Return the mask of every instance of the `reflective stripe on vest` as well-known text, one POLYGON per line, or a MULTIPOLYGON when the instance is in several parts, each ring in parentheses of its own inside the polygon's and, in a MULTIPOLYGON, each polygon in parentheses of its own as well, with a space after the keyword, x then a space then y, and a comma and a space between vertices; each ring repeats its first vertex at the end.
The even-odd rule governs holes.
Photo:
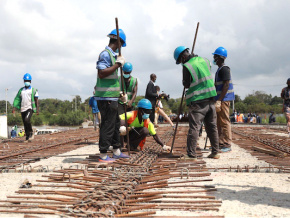
MULTIPOLYGON (((120 95, 120 86, 118 76, 118 69, 116 69, 112 74, 102 79, 97 76, 97 82, 95 92, 95 96, 100 97, 114 97, 118 98, 120 95)), ((109 53, 111 60, 112 67, 115 63, 115 57, 113 57, 112 53, 107 49, 106 49, 102 52, 106 51, 109 53)))
POLYGON ((194 101, 201 100, 216 96, 216 93, 214 84, 213 79, 210 73, 210 63, 207 59, 200 57, 194 57, 184 64, 184 65, 189 71, 193 79, 188 90, 186 94, 186 100, 188 106, 192 101, 194 101))
MULTIPOLYGON (((215 98, 217 100, 222 92, 223 86, 223 81, 221 80, 220 79, 218 75, 219 72, 222 68, 223 67, 227 65, 224 65, 219 68, 218 69, 215 76, 215 84, 217 95, 215 98)), ((233 85, 231 78, 231 73, 230 75, 229 86, 228 90, 226 94, 222 100, 223 101, 231 101, 235 100, 233 85)))
MULTIPOLYGON (((136 110, 134 111, 132 111, 132 115, 127 121, 129 126, 131 125, 136 118, 138 114, 138 111, 136 110)), ((146 141, 146 136, 139 144, 141 150, 143 150, 143 147, 146 141)), ((145 126, 148 130, 149 123, 149 121, 150 123, 149 118, 143 121, 144 123, 144 128, 145 126)))

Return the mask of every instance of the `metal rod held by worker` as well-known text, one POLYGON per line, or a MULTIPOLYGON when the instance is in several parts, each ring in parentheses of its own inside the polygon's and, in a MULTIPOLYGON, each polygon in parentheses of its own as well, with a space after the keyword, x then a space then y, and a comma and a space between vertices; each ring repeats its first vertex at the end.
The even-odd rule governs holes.
MULTIPOLYGON (((179 116, 181 112, 182 108, 182 105, 185 93, 185 86, 183 90, 183 91, 180 105, 177 118, 176 125, 173 137, 171 149, 170 153, 172 154, 174 144, 175 140, 175 138, 178 126, 179 120, 179 116)), ((192 55, 195 47, 195 46, 197 35, 199 27, 199 21, 197 24, 194 40, 192 49, 191 53, 192 55)))
MULTIPOLYGON (((129 134, 127 120, 127 116, 126 111, 127 113, 127 107, 126 103, 124 103, 125 115, 125 125, 126 129, 127 143, 127 147, 128 153, 130 156, 130 151, 129 134)), ((119 34, 118 19, 116 16, 115 20, 116 24, 117 38, 119 51, 119 55, 121 55, 121 44, 119 34)), ((125 95, 124 86, 123 75, 123 71, 122 67, 120 67, 121 75, 121 85, 123 93, 123 97, 125 95)))

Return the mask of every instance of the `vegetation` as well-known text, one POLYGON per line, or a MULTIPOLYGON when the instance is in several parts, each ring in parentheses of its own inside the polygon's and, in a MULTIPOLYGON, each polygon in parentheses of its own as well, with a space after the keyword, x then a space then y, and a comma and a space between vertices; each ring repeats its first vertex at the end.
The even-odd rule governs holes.
MULTIPOLYGON (((88 105, 89 99, 88 97, 83 103, 80 96, 76 96, 72 101, 64 100, 64 101, 56 99, 39 99, 40 112, 39 116, 33 115, 32 119, 32 123, 34 126, 45 125, 74 126, 80 125, 83 121, 92 119, 91 110, 88 105)), ((261 91, 256 91, 251 94, 247 95, 243 101, 237 94, 234 106, 236 110, 245 114, 252 112, 260 115, 264 114, 263 122, 267 122, 268 114, 272 111, 276 114, 282 114, 282 104, 283 102, 281 98, 276 96, 268 95, 261 91)), ((175 99, 170 98, 168 101, 162 100, 164 109, 167 114, 177 114, 180 106, 181 98, 175 99)), ((11 102, 7 102, 8 112, 8 125, 22 125, 22 120, 20 111, 17 111, 14 116, 11 112, 12 108, 11 102)), ((3 99, 0 103, 0 114, 6 114, 6 103, 3 99)), ((284 116, 277 116, 277 122, 282 123, 286 122, 284 116)), ((185 98, 184 100, 182 109, 182 113, 188 113, 188 108, 185 104, 185 98)), ((136 96, 136 104, 141 99, 145 96, 136 96)), ((232 105, 231 107, 231 114, 232 112, 232 105)))

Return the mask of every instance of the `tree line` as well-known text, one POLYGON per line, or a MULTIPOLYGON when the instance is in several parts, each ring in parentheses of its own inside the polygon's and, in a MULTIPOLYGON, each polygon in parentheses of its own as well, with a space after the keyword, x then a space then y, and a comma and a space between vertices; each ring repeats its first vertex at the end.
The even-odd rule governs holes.
MULTIPOLYGON (((92 120, 91 110, 88 104, 90 98, 85 99, 82 103, 81 97, 77 95, 72 101, 55 99, 39 99, 40 112, 39 116, 34 115, 31 121, 34 126, 46 125, 71 126, 77 126, 86 120, 92 120)), ((234 103, 234 107, 237 111, 245 114, 250 112, 258 114, 266 114, 271 112, 271 111, 277 114, 281 114, 283 101, 280 97, 269 95, 262 91, 253 91, 253 93, 248 95, 242 101, 241 96, 235 95, 236 98, 234 103)), ((164 110, 167 114, 177 114, 180 106, 181 98, 173 99, 172 98, 167 101, 161 98, 164 110)), ((21 113, 18 110, 13 117, 12 110, 13 105, 9 102, 7 102, 8 110, 8 125, 12 126, 15 125, 22 125, 21 113)), ((6 101, 2 100, 0 103, 0 114, 6 114, 6 101)), ((189 111, 186 105, 184 100, 181 113, 185 114, 189 111)), ((136 106, 140 99, 144 98, 144 96, 136 96, 136 106)), ((231 106, 231 114, 233 107, 231 106)))

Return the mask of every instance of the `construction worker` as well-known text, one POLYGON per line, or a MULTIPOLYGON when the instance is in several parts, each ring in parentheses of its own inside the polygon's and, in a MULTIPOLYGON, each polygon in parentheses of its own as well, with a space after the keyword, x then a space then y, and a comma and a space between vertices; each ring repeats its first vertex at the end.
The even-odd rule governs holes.
MULTIPOLYGON (((155 126, 159 127, 158 126, 158 119, 159 115, 163 117, 173 128, 174 129, 175 127, 171 120, 165 112, 164 112, 162 103, 160 98, 158 98, 156 103, 155 110, 155 118, 154 122, 155 126)), ((156 86, 157 93, 159 96, 160 88, 159 86, 156 86)), ((160 97, 163 98, 165 97, 160 97)))
MULTIPOLYGON (((144 98, 139 101, 137 106, 138 110, 130 111, 132 112, 127 112, 127 123, 129 127, 130 132, 129 130, 130 147, 134 150, 139 146, 142 151, 146 140, 147 135, 152 135, 155 141, 160 145, 161 145, 164 151, 170 151, 171 148, 163 143, 157 134, 153 124, 150 120, 149 117, 152 112, 152 106, 151 102, 147 99, 144 98)), ((127 140, 126 138, 125 115, 126 114, 119 115, 121 120, 120 134, 125 137, 124 138, 125 142, 127 140)))
POLYGON ((187 139, 187 158, 194 160, 197 160, 196 148, 202 121, 204 122, 206 132, 208 137, 209 137, 212 148, 212 153, 207 157, 217 159, 221 156, 218 155, 218 134, 216 120, 216 114, 214 102, 214 97, 216 96, 216 92, 213 80, 211 76, 210 69, 210 62, 206 59, 193 54, 190 54, 188 50, 185 46, 180 46, 175 49, 174 54, 174 59, 176 60, 176 64, 182 63, 183 67, 183 83, 184 87, 188 89, 186 93, 186 103, 189 107, 188 117, 189 121, 189 129, 187 139))
POLYGON ((16 132, 14 127, 12 127, 11 134, 11 138, 16 138, 17 134, 17 132, 16 132))
MULTIPOLYGON (((132 77, 131 74, 133 67, 131 63, 127 62, 126 62, 123 67, 123 78, 125 93, 127 94, 128 98, 127 107, 127 111, 131 111, 135 105, 135 101, 134 103, 137 94, 138 86, 137 78, 132 77)), ((125 113, 125 108, 124 103, 120 100, 119 99, 118 111, 119 115, 125 113)), ((120 80, 119 82, 122 89, 121 80, 122 78, 120 76, 120 80)))
POLYGON ((24 131, 20 130, 19 134, 18 132, 18 137, 23 137, 24 135, 24 131))
POLYGON ((287 122, 287 128, 289 136, 290 138, 290 78, 288 78, 287 83, 286 81, 287 87, 283 88, 281 92, 281 97, 283 100, 283 111, 285 114, 287 122))
POLYGON ((215 75, 215 84, 217 95, 215 98, 216 102, 217 122, 218 129, 219 135, 219 145, 221 152, 227 152, 231 151, 232 136, 231 129, 231 125, 229 117, 229 112, 230 102, 235 100, 235 98, 231 76, 230 68, 224 64, 225 60, 227 57, 227 50, 222 47, 218 47, 213 54, 214 64, 219 66, 215 75))
POLYGON ((92 109, 92 112, 94 120, 94 126, 96 129, 96 126, 99 126, 101 121, 101 117, 100 112, 98 108, 97 101, 95 99, 94 94, 95 96, 95 91, 93 91, 93 95, 90 99, 89 101, 89 105, 92 109))
POLYGON ((25 87, 20 88, 14 100, 12 113, 14 114, 15 113, 15 109, 21 109, 21 114, 24 125, 25 132, 26 136, 26 141, 24 142, 28 142, 35 138, 34 137, 32 126, 30 120, 32 116, 35 111, 39 116, 39 110, 38 97, 39 97, 37 89, 31 87, 32 76, 28 73, 26 73, 23 78, 25 87))
MULTIPOLYGON (((149 100, 153 106, 156 105, 157 98, 160 96, 157 93, 157 92, 155 84, 157 77, 155 74, 151 74, 150 76, 150 80, 148 84, 146 89, 145 98, 149 100)), ((154 123, 155 117, 155 107, 153 107, 152 112, 150 115, 150 120, 153 124, 154 123)))
MULTIPOLYGON (((95 90, 95 98, 97 101, 98 107, 100 111, 102 120, 100 129, 99 140, 99 144, 100 156, 99 161, 108 163, 113 162, 117 158, 126 158, 130 157, 120 152, 120 137, 119 133, 120 123, 120 119, 118 115, 118 102, 120 95, 120 87, 118 73, 118 68, 122 67, 125 63, 125 60, 123 56, 117 56, 118 49, 117 30, 115 29, 108 34, 109 39, 109 45, 105 47, 105 50, 100 53, 96 68, 98 69, 96 89, 95 90), (113 146, 113 158, 111 158, 106 154, 110 146, 113 146)), ((126 47, 126 36, 123 30, 119 28, 119 35, 122 47, 126 47)), ((127 103, 127 95, 123 95, 121 99, 123 103, 127 103)))

